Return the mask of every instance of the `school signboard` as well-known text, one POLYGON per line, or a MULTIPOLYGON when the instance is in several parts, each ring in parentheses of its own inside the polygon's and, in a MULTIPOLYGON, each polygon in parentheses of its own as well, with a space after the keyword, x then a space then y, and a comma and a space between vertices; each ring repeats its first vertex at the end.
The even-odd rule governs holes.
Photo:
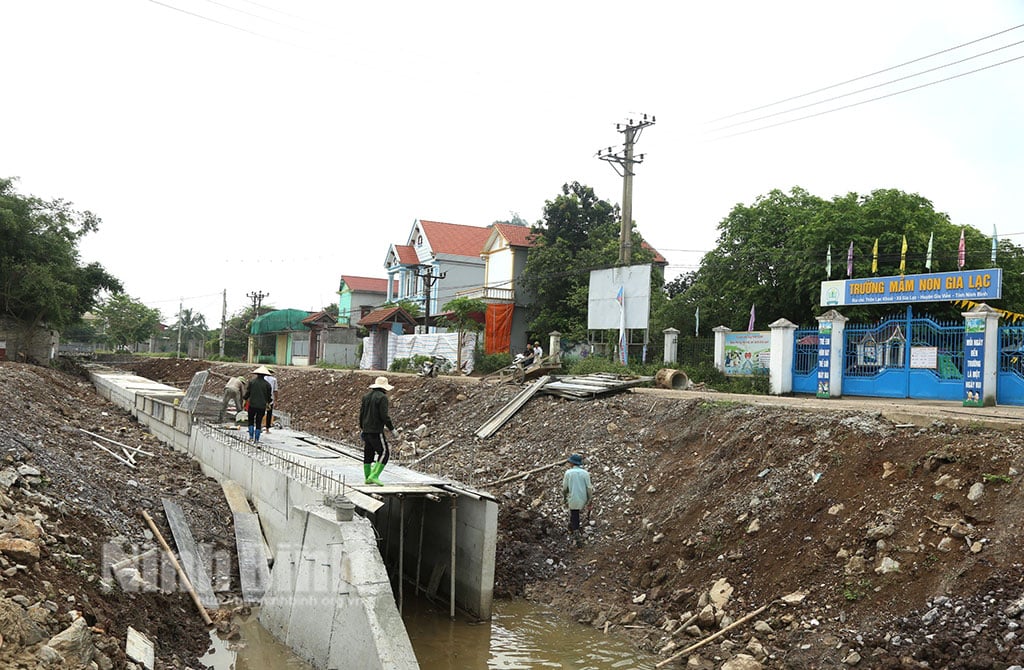
POLYGON ((821 283, 821 306, 831 307, 851 305, 888 304, 968 300, 973 302, 1001 299, 1002 270, 998 268, 991 269, 910 275, 826 281, 821 283))

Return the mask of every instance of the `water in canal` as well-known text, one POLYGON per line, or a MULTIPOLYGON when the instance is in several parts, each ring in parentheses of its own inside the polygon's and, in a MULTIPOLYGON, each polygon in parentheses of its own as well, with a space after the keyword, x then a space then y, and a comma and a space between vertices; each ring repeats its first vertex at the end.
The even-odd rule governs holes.
MULTIPOLYGON (((584 670, 653 670, 658 658, 642 654, 629 643, 587 626, 563 619, 561 614, 550 608, 520 600, 495 601, 493 618, 490 622, 472 624, 461 618, 449 619, 447 606, 434 606, 425 600, 407 598, 403 608, 403 617, 421 670, 531 670, 537 668, 584 670)), ((233 644, 213 636, 212 650, 202 661, 212 670, 311 670, 311 666, 296 658, 260 626, 255 614, 240 622, 242 640, 233 644)))
POLYGON ((447 607, 436 607, 422 600, 405 604, 403 617, 419 663, 422 670, 529 670, 537 668, 584 670, 653 670, 658 658, 641 654, 628 642, 594 629, 563 618, 564 614, 549 608, 522 600, 496 600, 491 622, 472 624, 460 619, 449 620, 447 607))

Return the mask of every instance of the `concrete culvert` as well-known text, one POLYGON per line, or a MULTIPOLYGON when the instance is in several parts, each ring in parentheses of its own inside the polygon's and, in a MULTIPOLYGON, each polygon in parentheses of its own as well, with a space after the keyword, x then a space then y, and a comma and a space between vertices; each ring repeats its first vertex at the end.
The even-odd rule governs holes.
POLYGON ((683 371, 669 368, 663 368, 656 372, 655 381, 656 386, 662 388, 680 390, 689 388, 690 384, 688 377, 683 371))

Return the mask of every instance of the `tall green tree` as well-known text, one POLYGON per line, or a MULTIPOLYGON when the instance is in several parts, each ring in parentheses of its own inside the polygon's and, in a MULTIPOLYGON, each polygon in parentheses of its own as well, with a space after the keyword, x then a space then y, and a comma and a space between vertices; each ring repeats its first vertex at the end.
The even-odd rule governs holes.
POLYGON ((151 335, 155 333, 160 323, 160 314, 158 310, 149 308, 142 302, 122 293, 108 297, 97 309, 96 314, 104 339, 111 344, 112 348, 127 347, 148 340, 151 335))
POLYGON ((204 315, 189 308, 181 309, 176 320, 170 327, 173 337, 177 338, 178 333, 180 333, 180 341, 187 353, 188 349, 188 344, 192 342, 205 341, 208 331, 204 315))
POLYGON ((102 291, 118 292, 122 290, 121 282, 111 275, 99 263, 81 264, 78 248, 79 239, 98 228, 100 219, 89 211, 75 211, 69 203, 58 199, 48 201, 18 193, 14 186, 14 179, 0 179, 0 313, 16 320, 28 335, 41 325, 60 330, 77 322, 83 314, 95 307, 102 291))
MULTIPOLYGON (((619 207, 597 197, 591 187, 574 182, 563 185, 560 195, 545 203, 542 220, 532 227, 536 237, 536 245, 530 249, 520 282, 530 297, 529 319, 531 332, 544 334, 557 330, 570 340, 585 341, 587 337, 587 317, 590 271, 615 266, 619 255, 619 207)), ((632 242, 634 264, 650 263, 654 258, 654 252, 643 244, 643 239, 634 228, 632 242)), ((660 267, 652 276, 652 284, 659 288, 664 281, 660 267)))
POLYGON ((461 345, 464 334, 480 332, 483 328, 481 319, 486 312, 486 303, 481 300, 464 297, 458 297, 446 303, 442 309, 447 314, 438 320, 444 326, 455 329, 458 335, 459 344, 456 354, 456 369, 458 374, 462 372, 461 345))
MULTIPOLYGON (((775 189, 750 205, 738 204, 719 225, 718 246, 706 255, 687 289, 673 296, 657 316, 658 328, 675 327, 685 332, 692 329, 692 314, 699 305, 702 325, 746 329, 752 304, 756 307, 755 328, 762 329, 780 317, 801 325, 815 325, 815 317, 824 311, 820 304, 820 283, 827 278, 827 254, 831 246, 831 279, 847 279, 847 253, 853 243, 853 278, 899 275, 902 259, 905 274, 926 273, 928 239, 933 238, 931 272, 957 271, 957 247, 962 229, 965 233, 968 269, 989 268, 991 239, 969 226, 955 225, 926 198, 894 189, 880 189, 867 194, 849 193, 826 201, 796 186, 787 193, 775 189), (878 241, 877 271, 872 271, 874 241, 878 241), (904 259, 901 252, 904 235, 909 249, 904 259)), ((1024 296, 1024 256, 1010 242, 1000 241, 996 265, 1004 269, 1003 299, 992 306, 1012 311, 1024 296)), ((842 314, 854 320, 875 320, 893 312, 893 306, 843 307, 842 314)), ((962 308, 950 303, 929 303, 923 310, 938 318, 958 319, 962 308)))

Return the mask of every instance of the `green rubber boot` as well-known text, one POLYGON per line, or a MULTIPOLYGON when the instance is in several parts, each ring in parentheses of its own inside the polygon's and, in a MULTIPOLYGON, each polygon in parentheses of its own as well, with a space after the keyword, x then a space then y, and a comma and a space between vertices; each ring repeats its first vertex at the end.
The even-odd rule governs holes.
POLYGON ((371 474, 369 478, 369 483, 377 485, 382 485, 379 480, 379 476, 385 467, 386 464, 382 463, 375 463, 372 470, 371 474))
POLYGON ((364 483, 368 485, 373 483, 375 483, 371 481, 372 472, 374 465, 372 464, 365 464, 365 462, 363 466, 364 470, 364 483))

